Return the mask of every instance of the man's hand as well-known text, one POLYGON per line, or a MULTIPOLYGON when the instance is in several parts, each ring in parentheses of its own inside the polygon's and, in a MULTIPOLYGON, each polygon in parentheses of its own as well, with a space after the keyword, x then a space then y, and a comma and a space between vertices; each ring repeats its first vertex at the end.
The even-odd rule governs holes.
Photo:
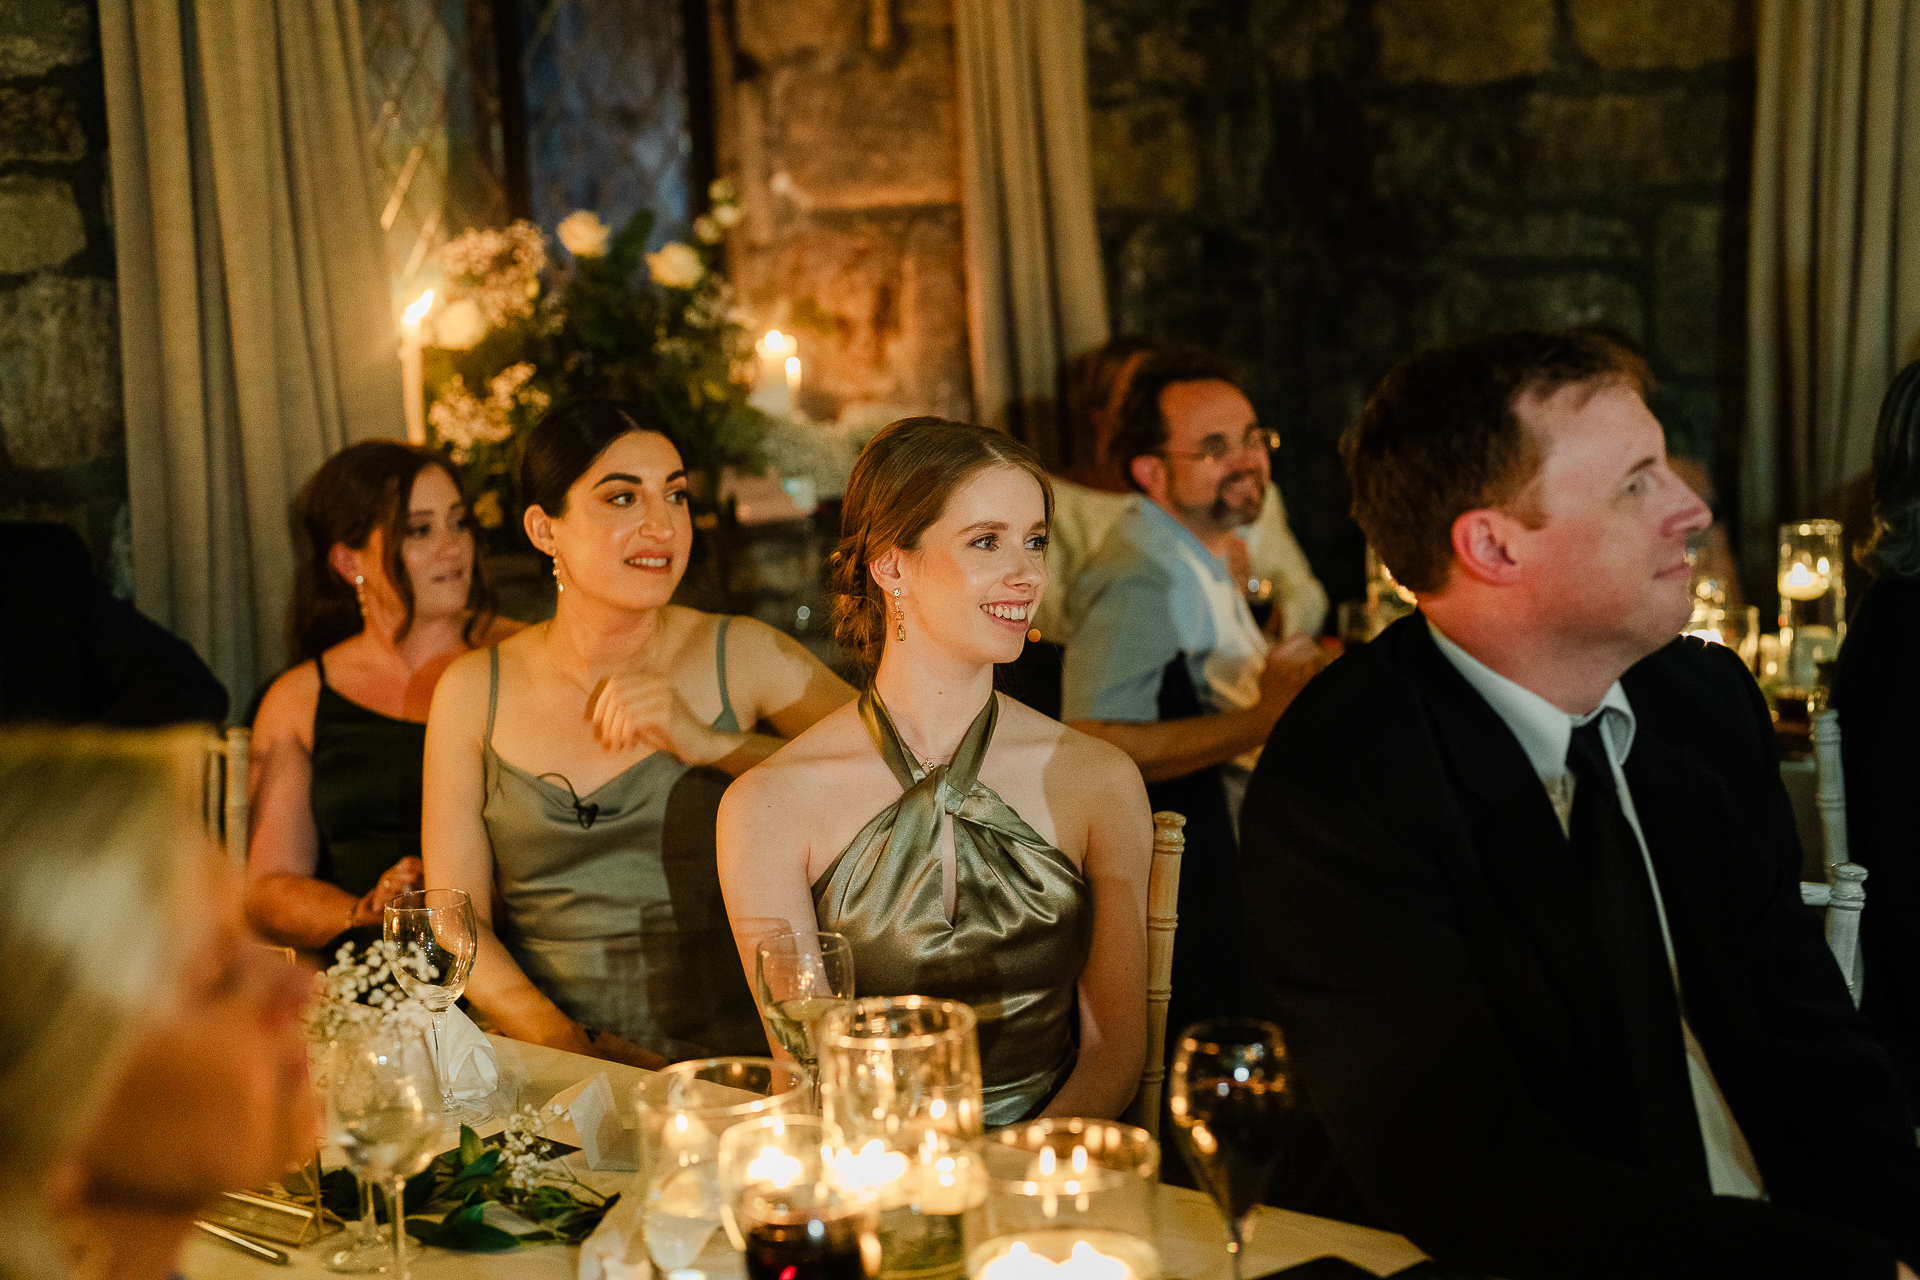
POLYGON ((401 859, 385 872, 373 888, 356 903, 349 926, 382 924, 385 904, 400 894, 420 890, 423 882, 422 860, 415 855, 401 859))
POLYGON ((1261 677, 1261 692, 1258 707, 1270 726, 1276 721, 1308 681, 1324 667, 1327 659, 1312 638, 1301 634, 1276 644, 1269 651, 1261 677))

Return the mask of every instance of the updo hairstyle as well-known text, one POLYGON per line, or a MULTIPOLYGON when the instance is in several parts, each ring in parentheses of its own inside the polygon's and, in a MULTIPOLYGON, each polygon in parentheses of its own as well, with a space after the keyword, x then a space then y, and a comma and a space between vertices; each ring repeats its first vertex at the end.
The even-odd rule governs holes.
MULTIPOLYGON (((405 609, 399 637, 407 636, 413 620, 414 594, 402 555, 409 522, 408 502, 415 480, 429 467, 439 468, 467 500, 459 477, 441 455, 420 447, 384 439, 352 444, 329 458, 300 490, 293 507, 297 566, 289 632, 294 644, 293 662, 305 661, 360 632, 365 626, 353 585, 343 580, 328 559, 333 546, 341 543, 357 551, 365 549, 376 527, 385 530, 383 569, 405 609)), ((462 636, 470 643, 494 612, 494 599, 476 554, 470 575, 469 616, 462 636)))
MULTIPOLYGON (((551 519, 563 516, 567 509, 567 494, 572 484, 585 474, 614 441, 633 432, 649 432, 660 436, 673 446, 684 462, 686 451, 676 434, 658 415, 632 403, 602 398, 581 398, 558 405, 543 416, 530 433, 521 463, 521 498, 525 508, 539 506, 551 519)), ((546 571, 552 571, 552 558, 541 555, 546 571)))
POLYGON ((1042 489, 1047 524, 1053 519, 1053 491, 1041 461, 1029 447, 1002 432, 932 416, 895 420, 872 438, 853 465, 842 507, 842 537, 831 560, 830 585, 834 599, 835 640, 869 673, 876 667, 885 641, 887 604, 868 566, 891 549, 916 550, 919 535, 939 518, 952 493, 979 470, 999 466, 1017 467, 1034 477, 1042 489))

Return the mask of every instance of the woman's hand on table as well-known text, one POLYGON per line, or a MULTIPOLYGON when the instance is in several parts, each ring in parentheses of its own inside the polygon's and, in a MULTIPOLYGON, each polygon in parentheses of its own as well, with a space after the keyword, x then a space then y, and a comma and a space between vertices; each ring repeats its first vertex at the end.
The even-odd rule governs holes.
POLYGON ((597 1058, 643 1069, 656 1071, 668 1065, 668 1059, 610 1032, 570 1022, 560 1038, 547 1041, 549 1046, 584 1056, 597 1058))
POLYGON ((386 871, 371 890, 357 901, 348 922, 348 927, 382 924, 386 904, 400 894, 420 890, 424 879, 422 862, 419 857, 409 856, 401 859, 386 871))

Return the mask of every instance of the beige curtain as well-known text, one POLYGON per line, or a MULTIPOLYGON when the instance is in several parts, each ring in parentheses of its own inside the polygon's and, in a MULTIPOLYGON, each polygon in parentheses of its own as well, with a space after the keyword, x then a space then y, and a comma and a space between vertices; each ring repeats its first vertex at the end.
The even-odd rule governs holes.
POLYGON ((285 622, 293 574, 288 512, 296 489, 330 453, 359 438, 401 434, 401 392, 388 275, 364 137, 364 91, 355 0, 103 0, 99 6, 108 103, 136 604, 193 643, 228 688, 238 710, 286 658, 285 622))
POLYGON ((1749 287, 1750 407, 1741 488, 1743 551, 1750 580, 1772 582, 1776 524, 1810 515, 1847 518, 1850 537, 1862 535, 1872 436, 1880 400, 1893 373, 1920 353, 1920 15, 1903 0, 1761 0, 1749 287))
POLYGON ((962 184, 972 376, 977 421, 1002 427, 1036 447, 1050 467, 1063 461, 1062 371, 1066 361, 1106 340, 1108 328, 1090 171, 1082 0, 956 0, 962 184))

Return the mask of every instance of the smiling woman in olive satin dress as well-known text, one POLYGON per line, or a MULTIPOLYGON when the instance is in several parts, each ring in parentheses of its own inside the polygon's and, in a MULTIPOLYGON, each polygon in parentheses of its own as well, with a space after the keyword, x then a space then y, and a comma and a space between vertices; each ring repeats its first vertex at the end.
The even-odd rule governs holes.
POLYGON ((866 447, 849 480, 833 580, 839 641, 876 668, 858 704, 841 708, 737 781, 720 806, 720 875, 745 966, 751 969, 753 934, 769 917, 850 937, 859 996, 919 994, 967 1001, 978 1015, 988 1125, 1003 1125, 1041 1114, 1114 1117, 1135 1094, 1145 1053, 1145 891, 1151 844, 1150 816, 1140 775, 1124 754, 993 691, 993 666, 1019 656, 1033 609, 1047 586, 1045 549, 1051 502, 1046 475, 1030 451, 1004 434, 929 417, 892 423, 866 447))

